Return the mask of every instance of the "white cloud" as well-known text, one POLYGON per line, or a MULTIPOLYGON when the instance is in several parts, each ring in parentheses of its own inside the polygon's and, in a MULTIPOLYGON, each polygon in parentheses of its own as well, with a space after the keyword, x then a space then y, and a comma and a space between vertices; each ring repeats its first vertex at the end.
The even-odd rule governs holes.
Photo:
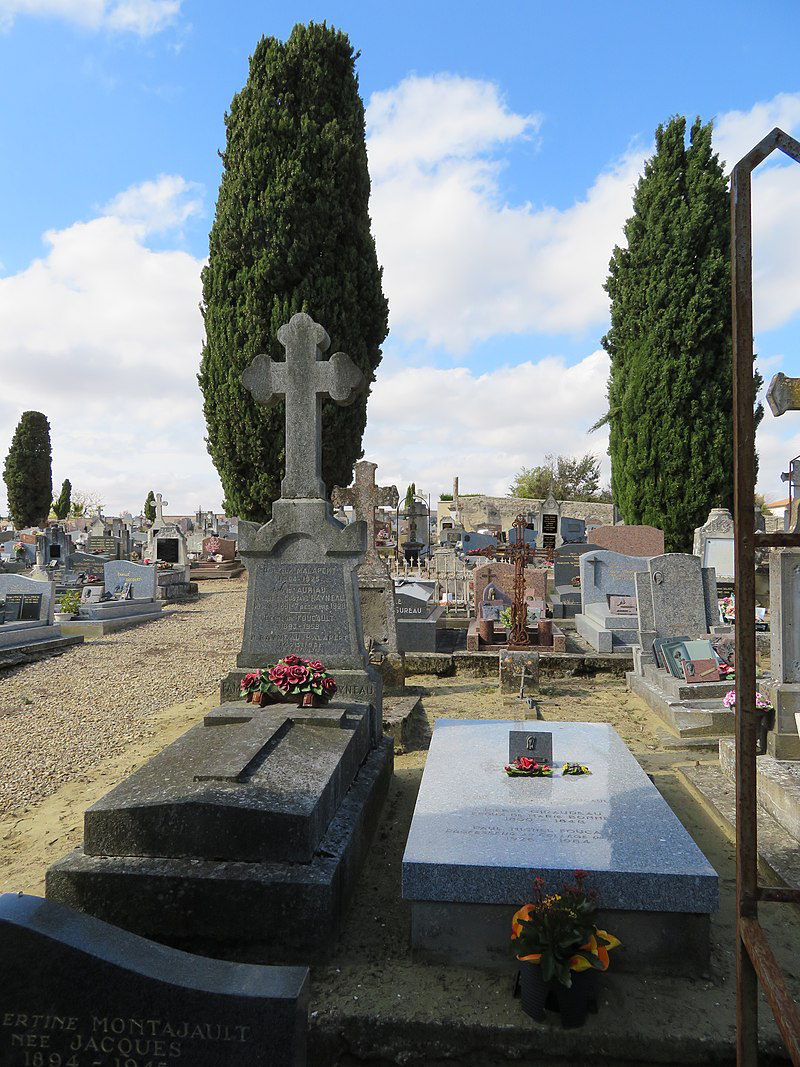
MULTIPOLYGON (((755 330, 764 331, 785 326, 800 310, 800 164, 790 161, 778 150, 753 173, 752 194, 754 316, 755 330)), ((800 133, 800 93, 782 93, 770 100, 757 103, 747 111, 732 111, 721 115, 715 123, 714 144, 729 171, 748 152, 776 127, 795 137, 800 133)))
POLYGON ((436 496, 441 490, 449 490, 454 476, 459 474, 461 491, 505 495, 515 474, 523 467, 540 463, 546 453, 580 455, 590 452, 601 458, 603 479, 609 479, 606 429, 589 434, 587 429, 604 413, 608 356, 599 349, 571 367, 555 356, 476 374, 463 367, 450 368, 383 366, 369 398, 367 428, 364 441, 365 456, 378 464, 379 484, 397 484, 401 491, 413 480, 420 491, 436 496))
MULTIPOLYGON (((495 86, 452 76, 407 79, 393 89, 374 94, 367 110, 374 232, 390 301, 392 330, 406 340, 442 346, 456 356, 489 337, 506 334, 602 332, 606 327, 609 304, 603 287, 612 248, 623 240, 622 228, 632 209, 632 193, 651 147, 632 150, 601 172, 582 198, 563 210, 533 203, 509 204, 502 197, 500 152, 509 152, 519 140, 539 132, 542 119, 513 113, 502 101, 495 86)), ((800 167, 769 167, 755 174, 753 199, 757 329, 767 330, 784 324, 800 311, 800 194, 800 167)), ((734 161, 777 125, 794 134, 800 125, 800 94, 782 94, 749 110, 723 113, 716 122, 715 145, 722 158, 734 161)), ((537 195, 535 161, 531 168, 531 196, 537 195)))
POLYGON ((501 166, 490 154, 540 130, 540 117, 511 113, 493 85, 452 76, 407 79, 394 89, 373 95, 367 110, 370 167, 373 183, 371 209, 379 256, 389 291, 392 329, 404 338, 443 346, 458 355, 472 344, 497 334, 567 332, 577 334, 607 318, 608 301, 602 287, 613 245, 619 241, 642 157, 633 153, 596 179, 585 198, 566 210, 504 203, 500 186, 501 166))
POLYGON ((150 36, 173 24, 180 10, 182 0, 0 0, 0 30, 8 31, 17 16, 44 17, 55 17, 91 30, 107 29, 112 31, 131 32, 143 37, 150 36))
POLYGON ((201 261, 178 249, 152 251, 142 240, 147 233, 173 228, 201 209, 196 188, 177 176, 165 176, 124 191, 97 218, 46 234, 47 254, 16 275, 0 279, 0 364, 4 367, 0 420, 0 451, 4 456, 21 411, 33 408, 45 412, 51 423, 54 482, 68 476, 75 486, 101 492, 109 510, 136 509, 155 479, 176 510, 192 511, 199 503, 218 508, 222 499, 218 480, 205 449, 201 396, 196 379, 204 330, 199 312, 201 261))

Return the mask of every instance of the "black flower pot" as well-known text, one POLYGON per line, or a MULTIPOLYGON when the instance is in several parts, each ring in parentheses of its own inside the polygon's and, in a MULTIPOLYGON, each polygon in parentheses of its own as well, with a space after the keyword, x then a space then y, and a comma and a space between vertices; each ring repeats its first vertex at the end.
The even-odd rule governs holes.
POLYGON ((563 1028, 573 1028, 583 1026, 589 1011, 598 1012, 598 972, 593 969, 572 973, 572 985, 568 988, 554 978, 547 981, 543 980, 539 963, 520 962, 519 981, 522 1010, 536 1021, 545 1021, 545 1010, 560 1013, 563 1028))
POLYGON ((774 709, 760 709, 756 708, 757 722, 757 755, 762 755, 766 754, 767 748, 767 739, 768 731, 774 728, 775 714, 774 709))

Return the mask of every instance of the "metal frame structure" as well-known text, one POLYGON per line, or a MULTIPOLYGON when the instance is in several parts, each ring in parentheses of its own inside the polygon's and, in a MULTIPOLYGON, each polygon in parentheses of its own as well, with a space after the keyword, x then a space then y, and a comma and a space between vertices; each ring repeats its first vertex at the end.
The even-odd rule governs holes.
POLYGON ((731 177, 731 220, 734 446, 735 596, 736 600, 736 755, 737 1061, 738 1067, 758 1067, 758 1000, 760 984, 794 1066, 800 1067, 800 1015, 757 916, 760 900, 800 904, 800 889, 764 887, 758 884, 757 796, 756 791, 755 551, 757 547, 800 547, 800 533, 759 534, 755 532, 754 498, 755 468, 752 282, 751 172, 776 149, 800 163, 800 142, 776 128, 735 165, 731 177))

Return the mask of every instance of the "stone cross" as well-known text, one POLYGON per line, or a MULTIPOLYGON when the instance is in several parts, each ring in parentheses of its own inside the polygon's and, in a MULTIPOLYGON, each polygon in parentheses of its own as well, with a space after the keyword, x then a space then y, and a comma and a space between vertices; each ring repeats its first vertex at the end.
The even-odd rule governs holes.
POLYGON ((773 377, 767 392, 767 400, 774 416, 779 416, 790 410, 800 410, 800 378, 789 378, 781 372, 773 377))
POLYGON ((366 520, 368 533, 366 554, 360 569, 385 572, 386 568, 375 546, 374 523, 375 507, 380 506, 388 506, 396 508, 399 502, 399 494, 396 486, 378 487, 375 482, 375 472, 378 464, 364 460, 355 464, 355 478, 353 486, 345 489, 339 488, 334 489, 332 499, 334 507, 346 505, 355 507, 356 520, 366 520))
POLYGON ((321 477, 321 399, 326 396, 343 405, 352 403, 364 381, 362 373, 345 353, 337 352, 325 361, 321 356, 330 347, 330 340, 324 328, 305 313, 297 313, 278 332, 278 339, 286 351, 286 362, 275 362, 266 354, 258 354, 241 375, 241 381, 258 403, 270 407, 282 394, 285 399, 285 475, 281 484, 282 499, 326 499, 325 487, 321 477))
POLYGON ((162 508, 164 505, 168 506, 170 502, 162 500, 162 494, 159 492, 156 496, 156 521, 161 525, 165 525, 162 508))

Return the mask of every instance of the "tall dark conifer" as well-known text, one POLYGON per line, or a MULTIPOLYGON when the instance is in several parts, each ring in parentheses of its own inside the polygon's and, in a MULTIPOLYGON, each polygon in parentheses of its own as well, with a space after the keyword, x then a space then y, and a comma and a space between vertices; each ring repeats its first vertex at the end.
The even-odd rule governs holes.
POLYGON ((44 524, 48 518, 52 501, 51 449, 49 422, 43 413, 34 411, 23 412, 15 431, 5 463, 3 476, 7 487, 9 513, 17 529, 44 524))
POLYGON ((71 504, 71 493, 72 487, 69 478, 63 481, 59 497, 53 502, 52 509, 57 520, 63 520, 69 515, 71 504))
MULTIPOLYGON (((240 383, 240 374, 258 352, 280 359, 285 354, 275 335, 296 311, 305 311, 326 328, 334 350, 345 351, 372 382, 388 327, 388 308, 383 293, 368 211, 369 190, 363 105, 359 95, 354 53, 346 35, 324 25, 295 26, 287 42, 262 37, 251 58, 249 78, 226 115, 227 141, 222 157, 224 168, 210 240, 209 262, 203 273, 203 309, 206 331, 199 381, 204 397, 208 449, 223 483, 225 511, 256 522, 270 518, 272 501, 278 497, 284 468, 284 402, 267 409, 257 404, 240 383)), ((349 484, 365 427, 367 391, 350 407, 323 404, 323 478, 328 488, 349 484)))
POLYGON ((685 117, 676 117, 656 130, 656 154, 648 160, 633 197, 634 213, 625 226, 627 248, 614 247, 606 288, 611 298, 611 327, 602 344, 611 356, 608 414, 613 497, 626 523, 648 523, 664 529, 667 551, 691 551, 692 530, 706 520, 710 507, 732 505, 732 413, 730 291, 730 224, 727 182, 719 159, 712 149, 712 126, 695 119, 688 149, 685 143, 685 117))

